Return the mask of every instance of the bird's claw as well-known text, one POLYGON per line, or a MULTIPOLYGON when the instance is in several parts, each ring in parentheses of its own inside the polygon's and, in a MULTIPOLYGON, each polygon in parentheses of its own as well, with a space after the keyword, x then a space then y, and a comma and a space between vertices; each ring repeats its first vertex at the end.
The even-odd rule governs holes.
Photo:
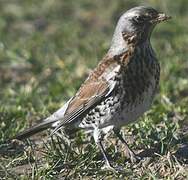
POLYGON ((110 164, 105 164, 102 168, 102 170, 108 170, 114 172, 116 172, 116 169, 110 164))
POLYGON ((132 164, 133 164, 140 161, 141 159, 141 157, 137 156, 134 152, 130 151, 129 150, 128 157, 130 160, 132 164))

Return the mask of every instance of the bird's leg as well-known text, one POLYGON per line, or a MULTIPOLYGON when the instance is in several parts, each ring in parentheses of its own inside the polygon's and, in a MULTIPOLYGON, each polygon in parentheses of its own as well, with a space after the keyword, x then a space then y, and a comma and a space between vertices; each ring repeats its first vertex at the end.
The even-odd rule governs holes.
POLYGON ((105 162, 107 168, 109 169, 113 169, 113 168, 109 161, 107 157, 107 153, 106 153, 104 148, 102 144, 102 142, 100 139, 97 143, 97 144, 101 151, 103 155, 105 162))
POLYGON ((102 153, 103 156, 105 161, 106 166, 104 167, 106 168, 114 171, 114 169, 110 163, 107 157, 107 153, 105 151, 104 147, 102 143, 102 139, 104 138, 101 137, 101 133, 99 129, 97 127, 94 131, 93 135, 95 142, 99 148, 102 153))
POLYGON ((126 151, 132 163, 135 163, 138 159, 139 161, 139 157, 137 156, 136 155, 129 147, 127 143, 122 136, 122 135, 119 129, 114 129, 114 132, 116 135, 124 145, 126 149, 126 151))

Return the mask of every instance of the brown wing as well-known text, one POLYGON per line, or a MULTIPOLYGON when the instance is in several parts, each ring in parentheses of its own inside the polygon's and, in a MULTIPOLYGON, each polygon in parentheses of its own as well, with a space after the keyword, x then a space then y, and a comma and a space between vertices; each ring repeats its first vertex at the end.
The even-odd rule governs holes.
POLYGON ((105 74, 110 73, 118 64, 113 60, 115 59, 108 59, 107 56, 89 76, 87 80, 82 85, 77 93, 71 101, 65 113, 65 115, 67 115, 73 112, 82 106, 82 107, 86 107, 86 105, 91 104, 92 104, 100 98, 101 98, 107 94, 110 91, 111 85, 107 79, 105 79, 105 74))
POLYGON ((113 74, 120 70, 120 64, 124 66, 126 66, 134 52, 136 42, 134 42, 134 36, 130 35, 124 38, 125 40, 129 40, 128 44, 131 46, 127 49, 127 51, 120 54, 115 57, 110 58, 108 57, 104 57, 104 58, 98 66, 90 75, 88 78, 81 87, 78 92, 73 98, 70 102, 65 113, 65 115, 61 122, 55 129, 52 133, 53 134, 62 127, 62 126, 70 123, 79 117, 81 117, 84 113, 85 112, 94 106, 114 90, 115 84, 110 81, 110 78, 114 76, 116 74, 113 74), (108 75, 112 74, 112 76, 108 75))
POLYGON ((106 92, 108 88, 108 83, 104 80, 102 79, 97 82, 91 82, 87 83, 87 82, 82 86, 80 90, 77 94, 72 100, 69 105, 65 114, 65 115, 69 114, 74 111, 79 107, 84 106, 90 101, 95 99, 99 96, 100 96, 106 92))
POLYGON ((103 99, 109 91, 109 86, 105 80, 99 80, 101 81, 91 83, 87 83, 81 88, 79 92, 72 100, 69 105, 65 114, 65 116, 61 122, 61 124, 66 124, 71 122, 76 118, 92 107, 97 103, 103 99))
POLYGON ((112 92, 115 85, 109 81, 104 77, 105 75, 106 74, 110 72, 118 66, 120 66, 113 60, 115 59, 104 59, 98 66, 90 75, 86 81, 82 85, 77 93, 70 102, 68 106, 64 116, 60 123, 54 130, 52 133, 53 134, 64 125, 71 123, 79 117, 80 117, 87 111, 97 104, 111 92, 112 92))

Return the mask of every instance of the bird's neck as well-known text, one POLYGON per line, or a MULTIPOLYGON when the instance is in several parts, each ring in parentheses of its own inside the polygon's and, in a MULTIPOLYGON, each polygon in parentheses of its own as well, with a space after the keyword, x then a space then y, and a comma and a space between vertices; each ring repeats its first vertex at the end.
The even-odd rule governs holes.
POLYGON ((123 52, 127 51, 128 47, 127 42, 125 42, 125 40, 123 38, 122 34, 118 34, 118 35, 115 33, 112 39, 110 48, 107 54, 112 57, 116 55, 122 54, 123 52))
MULTIPOLYGON (((111 45, 109 51, 107 52, 108 56, 113 57, 121 54, 127 51, 128 49, 128 45, 127 43, 123 38, 122 34, 120 33, 117 34, 115 33, 112 39, 111 45)), ((140 41, 137 46, 142 46, 147 47, 145 46, 151 47, 150 40, 150 38, 146 38, 148 39, 142 40, 140 41)))

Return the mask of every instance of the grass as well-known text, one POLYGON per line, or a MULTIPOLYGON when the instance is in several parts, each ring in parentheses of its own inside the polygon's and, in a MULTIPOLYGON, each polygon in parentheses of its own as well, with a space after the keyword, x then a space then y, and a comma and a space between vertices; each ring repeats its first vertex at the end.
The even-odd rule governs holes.
POLYGON ((17 0, 13 1, 0 1, 0 143, 0 177, 6 179, 77 179, 81 178, 86 179, 182 179, 188 178, 188 108, 188 60, 188 32, 187 28, 188 18, 187 0, 172 1, 168 0, 164 1, 160 0, 156 1, 150 0, 145 1, 139 0, 126 1, 122 0, 112 1, 114 0, 92 1, 86 0, 68 1, 54 0, 32 1, 17 0), (35 136, 33 140, 28 140, 24 143, 16 141, 11 144, 5 144, 4 141, 40 119, 46 117, 64 104, 77 90, 90 71, 102 57, 108 49, 113 31, 118 18, 123 12, 132 7, 143 4, 147 4, 171 15, 173 19, 167 23, 160 24, 155 30, 152 36, 152 43, 160 61, 161 71, 160 92, 157 96, 151 110, 144 115, 139 122, 122 129, 130 145, 143 159, 133 165, 126 158, 122 145, 111 135, 107 143, 107 149, 114 166, 120 165, 124 170, 117 173, 103 170, 102 156, 94 144, 93 140, 88 139, 81 131, 76 134, 76 138, 67 140, 57 137, 49 140, 45 133, 35 136))

